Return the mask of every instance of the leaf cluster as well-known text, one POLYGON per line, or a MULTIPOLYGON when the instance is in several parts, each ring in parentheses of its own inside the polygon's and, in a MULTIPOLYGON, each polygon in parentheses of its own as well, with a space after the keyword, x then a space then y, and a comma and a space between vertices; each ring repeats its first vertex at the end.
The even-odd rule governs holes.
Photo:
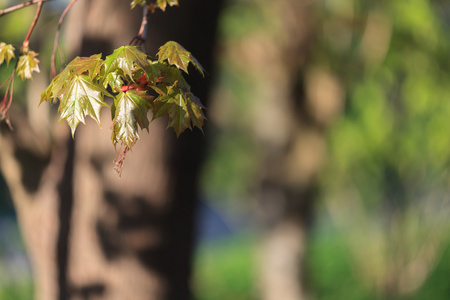
MULTIPOLYGON (((40 71, 38 65, 39 61, 36 57, 39 53, 26 49, 22 50, 18 59, 15 69, 18 75, 24 80, 28 79, 32 79, 32 73, 40 71)), ((15 48, 13 45, 2 42, 0 44, 0 65, 6 61, 7 65, 9 65, 10 61, 16 57, 15 52, 15 48)))
POLYGON ((178 6, 178 0, 158 0, 151 2, 150 2, 146 0, 133 0, 131 3, 131 8, 133 8, 137 6, 138 5, 142 6, 146 5, 153 11, 157 8, 161 9, 162 11, 166 11, 165 10, 168 5, 171 6, 178 6))
POLYGON ((139 136, 138 129, 148 129, 150 121, 147 114, 150 109, 153 114, 151 121, 166 114, 170 117, 168 127, 173 127, 178 137, 186 129, 194 126, 201 129, 204 121, 203 107, 200 101, 191 91, 181 71, 188 73, 188 65, 191 64, 203 74, 203 68, 193 56, 180 45, 174 42, 168 42, 159 49, 156 60, 152 60, 136 46, 123 46, 117 49, 103 60, 99 54, 88 57, 78 57, 71 61, 62 72, 55 77, 47 88, 41 95, 41 103, 48 100, 54 103, 59 100, 60 120, 66 120, 70 127, 73 135, 79 123, 85 123, 86 116, 93 118, 101 127, 100 118, 103 107, 109 107, 111 111, 112 123, 112 133, 111 138, 115 147, 118 142, 131 150, 139 136), (108 105, 105 100, 106 96, 113 98, 112 104, 108 105))

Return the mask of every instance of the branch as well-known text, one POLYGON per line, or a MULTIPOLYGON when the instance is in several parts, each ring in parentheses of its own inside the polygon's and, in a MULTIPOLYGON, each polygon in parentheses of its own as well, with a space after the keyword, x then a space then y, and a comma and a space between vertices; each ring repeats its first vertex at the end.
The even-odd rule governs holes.
POLYGON ((148 22, 148 18, 150 11, 148 8, 148 6, 145 6, 143 12, 143 16, 140 29, 138 35, 139 38, 143 40, 146 40, 147 34, 148 22))
POLYGON ((130 44, 131 46, 134 42, 135 43, 138 45, 142 45, 146 39, 147 35, 148 21, 148 17, 151 11, 149 10, 148 6, 145 6, 143 10, 143 15, 141 25, 139 30, 138 35, 131 40, 130 44))
POLYGON ((0 10, 0 17, 16 10, 32 5, 36 4, 40 2, 49 2, 54 0, 32 0, 25 2, 2 10, 0 10))
POLYGON ((0 85, 0 89, 7 83, 8 83, 6 91, 3 99, 0 103, 0 120, 5 120, 10 129, 13 130, 12 126, 9 119, 8 112, 9 109, 12 102, 13 95, 14 81, 15 73, 16 69, 14 67, 14 69, 11 76, 5 81, 0 85), (8 96, 9 93, 9 98, 8 96))
POLYGON ((59 37, 62 23, 66 15, 70 10, 73 6, 77 0, 72 0, 62 13, 59 20, 57 29, 54 42, 51 58, 51 78, 55 77, 56 75, 56 52, 58 45, 59 41, 59 37))
POLYGON ((23 49, 23 52, 28 52, 29 39, 34 28, 39 18, 40 14, 42 10, 42 5, 43 7, 44 0, 40 0, 38 3, 38 5, 34 19, 31 25, 28 33, 22 45, 23 49))

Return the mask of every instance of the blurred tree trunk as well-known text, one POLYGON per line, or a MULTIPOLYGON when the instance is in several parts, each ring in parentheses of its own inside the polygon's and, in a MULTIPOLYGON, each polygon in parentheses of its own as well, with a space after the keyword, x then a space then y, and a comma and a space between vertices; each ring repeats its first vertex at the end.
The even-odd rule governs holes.
POLYGON ((309 298, 305 287, 307 279, 303 273, 307 248, 307 234, 316 196, 317 177, 324 160, 326 151, 324 131, 328 123, 339 110, 342 99, 342 93, 338 80, 325 70, 310 70, 307 65, 309 52, 314 41, 317 23, 314 18, 315 1, 303 0, 285 0, 269 1, 263 0, 235 4, 249 10, 248 6, 259 12, 255 19, 260 18, 260 25, 246 36, 229 41, 229 59, 235 62, 234 72, 238 74, 248 74, 254 82, 248 92, 252 97, 246 107, 252 107, 245 129, 256 139, 259 159, 256 200, 265 230, 261 247, 259 269, 259 287, 262 300, 300 300, 309 298))
MULTIPOLYGON (((114 150, 110 140, 110 117, 106 112, 102 117, 102 130, 89 120, 85 126, 79 126, 73 142, 65 123, 50 122, 46 105, 41 105, 38 113, 34 113, 38 95, 43 88, 37 80, 34 101, 26 117, 20 110, 11 110, 11 119, 16 132, 9 132, 3 125, 0 136, 0 167, 12 195, 31 262, 35 281, 35 298, 40 300, 65 299, 191 299, 189 282, 191 273, 197 199, 197 179, 205 144, 204 138, 198 131, 185 133, 177 140, 174 131, 165 129, 164 119, 151 123, 149 133, 141 131, 141 138, 127 157, 121 179, 113 171, 114 150), (53 128, 50 134, 47 128, 53 128)), ((137 33, 141 20, 140 9, 129 10, 130 0, 78 1, 64 26, 68 46, 75 55, 90 55, 96 53, 111 54, 114 48, 128 43, 137 33)), ((152 55, 166 40, 176 40, 193 53, 208 71, 212 72, 212 55, 217 17, 221 1, 196 0, 192 1, 180 1, 180 8, 168 8, 165 13, 158 12, 150 16, 148 51, 152 55)), ((195 93, 205 104, 210 79, 194 75, 189 80, 195 93)))

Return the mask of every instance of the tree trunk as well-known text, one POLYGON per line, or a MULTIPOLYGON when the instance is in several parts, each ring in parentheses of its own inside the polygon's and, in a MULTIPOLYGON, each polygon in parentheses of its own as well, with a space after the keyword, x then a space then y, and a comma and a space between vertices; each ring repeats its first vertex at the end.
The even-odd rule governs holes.
MULTIPOLYGON (((28 121, 11 111, 11 119, 17 130, 13 133, 2 130, 0 137, 0 166, 13 198, 32 265, 36 287, 35 300, 68 299, 191 299, 190 284, 198 187, 197 180, 205 145, 204 137, 197 131, 184 133, 177 141, 174 131, 164 129, 168 121, 161 119, 151 123, 149 133, 142 131, 140 139, 127 156, 121 179, 113 171, 114 149, 110 140, 110 117, 106 112, 102 117, 102 130, 91 120, 78 128, 73 142, 64 122, 58 124, 52 137, 47 132, 37 135, 28 121)), ((69 46, 80 50, 79 56, 99 53, 110 54, 115 47, 128 43, 137 33, 140 23, 140 10, 129 11, 129 1, 98 0, 89 2, 78 1, 69 15, 70 19, 63 26, 69 46)), ((180 8, 167 8, 166 13, 158 12, 150 16, 148 52, 152 55, 166 40, 176 40, 192 52, 205 68, 212 74, 212 52, 220 1, 180 1, 180 8)), ((189 78, 194 93, 206 102, 210 78, 201 80, 199 75, 189 78)))

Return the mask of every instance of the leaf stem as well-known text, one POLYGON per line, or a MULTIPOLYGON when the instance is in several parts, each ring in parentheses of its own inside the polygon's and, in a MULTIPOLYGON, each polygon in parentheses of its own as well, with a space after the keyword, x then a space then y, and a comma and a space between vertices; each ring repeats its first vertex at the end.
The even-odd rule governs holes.
POLYGON ((73 6, 77 0, 72 0, 62 13, 59 19, 58 24, 57 30, 55 36, 53 48, 51 56, 51 78, 55 77, 56 75, 56 52, 58 45, 59 41, 59 37, 62 24, 63 21, 66 15, 70 10, 73 6))
POLYGON ((40 0, 38 3, 38 6, 35 15, 34 19, 31 25, 27 35, 22 45, 23 49, 21 50, 25 53, 28 52, 29 40, 30 37, 32 33, 39 18, 40 14, 42 10, 42 5, 43 7, 44 0, 40 0))
POLYGON ((54 0, 32 0, 19 4, 13 6, 2 10, 0 10, 0 17, 16 10, 32 5, 36 4, 40 2, 49 2, 54 0))
POLYGON ((121 176, 125 159, 127 152, 130 150, 128 146, 125 146, 122 151, 122 147, 120 147, 119 151, 118 151, 114 160, 115 166, 114 165, 114 169, 119 175, 120 178, 121 176))

